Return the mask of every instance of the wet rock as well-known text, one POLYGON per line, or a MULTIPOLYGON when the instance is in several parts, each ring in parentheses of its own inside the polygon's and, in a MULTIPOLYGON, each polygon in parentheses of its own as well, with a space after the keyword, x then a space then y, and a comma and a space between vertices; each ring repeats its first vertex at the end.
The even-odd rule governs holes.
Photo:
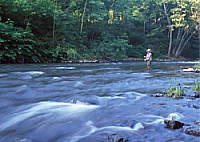
POLYGON ((74 104, 76 104, 78 100, 76 99, 78 98, 73 98, 70 102, 74 104))
POLYGON ((194 95, 195 93, 194 97, 196 98, 200 98, 200 92, 195 92, 194 95))
POLYGON ((95 97, 86 97, 88 98, 79 97, 71 98, 73 99, 69 100, 69 102, 74 104, 83 103, 91 105, 99 105, 100 103, 98 97, 94 96, 95 97))
POLYGON ((158 105, 163 106, 167 104, 164 103, 158 103, 158 105))
POLYGON ((200 73, 200 69, 189 68, 185 68, 184 70, 183 68, 183 72, 191 72, 200 73))
POLYGON ((200 109, 200 106, 197 104, 185 104, 182 106, 187 106, 187 107, 196 109, 200 109))
POLYGON ((164 120, 164 122, 166 126, 166 128, 173 129, 179 129, 183 127, 184 125, 184 123, 178 121, 170 120, 164 120))
POLYGON ((157 94, 153 94, 150 96, 155 97, 163 97, 164 95, 165 94, 158 93, 157 94))
POLYGON ((127 127, 127 126, 131 128, 133 128, 137 122, 134 120, 126 120, 128 121, 124 121, 120 126, 124 126, 127 127))
POLYGON ((200 73, 200 69, 195 69, 195 73, 200 73))
POLYGON ((200 121, 196 120, 195 122, 194 120, 194 124, 195 124, 200 126, 200 121))
POLYGON ((195 72, 195 69, 193 68, 187 68, 183 69, 183 72, 195 72))
POLYGON ((126 138, 120 138, 115 141, 117 142, 128 142, 128 139, 126 138))
POLYGON ((192 103, 191 107, 196 109, 200 109, 200 106, 193 104, 192 103))
POLYGON ((114 133, 114 134, 108 136, 107 139, 111 142, 128 142, 129 140, 128 139, 123 137, 119 137, 118 135, 114 133))
POLYGON ((200 127, 199 126, 197 127, 189 127, 184 130, 185 133, 191 135, 196 136, 200 136, 200 127))
POLYGON ((188 95, 190 99, 200 98, 200 91, 197 91, 193 93, 194 94, 188 95))
POLYGON ((97 98, 99 97, 93 96, 92 97, 88 97, 83 101, 93 105, 99 105, 100 103, 99 99, 97 98))

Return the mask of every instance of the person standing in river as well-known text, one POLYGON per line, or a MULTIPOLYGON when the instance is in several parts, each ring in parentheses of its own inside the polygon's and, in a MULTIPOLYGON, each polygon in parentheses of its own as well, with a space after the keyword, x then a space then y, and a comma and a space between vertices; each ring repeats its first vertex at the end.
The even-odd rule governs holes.
POLYGON ((145 57, 144 55, 144 61, 146 61, 148 70, 150 70, 151 63, 152 59, 152 56, 151 49, 147 49, 147 53, 145 57))

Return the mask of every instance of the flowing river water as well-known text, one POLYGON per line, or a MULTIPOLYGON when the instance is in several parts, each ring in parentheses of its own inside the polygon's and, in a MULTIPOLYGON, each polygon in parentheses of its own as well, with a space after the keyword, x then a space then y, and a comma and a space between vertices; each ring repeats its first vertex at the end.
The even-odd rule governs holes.
POLYGON ((200 99, 190 99, 187 95, 193 94, 191 87, 195 79, 200 78, 199 74, 182 72, 181 69, 185 67, 190 67, 194 65, 193 63, 179 62, 173 62, 169 63, 165 62, 153 62, 151 72, 146 71, 146 66, 144 62, 131 62, 129 63, 111 63, 89 64, 36 64, 14 65, 0 65, 0 142, 114 142, 114 137, 122 137, 131 142, 200 142, 200 137, 184 134, 183 129, 173 130, 165 128, 164 120, 173 117, 185 123, 191 124, 196 120, 200 120, 200 109, 191 106, 200 106, 200 99), (151 95, 166 90, 170 85, 174 85, 180 82, 182 86, 188 88, 185 90, 186 96, 182 99, 176 99, 165 97, 152 97, 151 95))

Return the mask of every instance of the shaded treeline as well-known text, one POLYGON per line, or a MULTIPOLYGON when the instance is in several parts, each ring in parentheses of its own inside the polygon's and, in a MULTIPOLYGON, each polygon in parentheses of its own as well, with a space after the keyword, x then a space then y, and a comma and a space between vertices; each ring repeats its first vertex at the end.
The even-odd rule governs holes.
POLYGON ((200 5, 200 0, 0 0, 0 63, 28 63, 33 62, 37 63, 46 62, 58 62, 71 60, 73 61, 83 59, 94 60, 92 59, 103 60, 118 60, 125 59, 129 57, 142 58, 147 48, 151 48, 155 57, 161 58, 172 57, 178 57, 183 56, 187 58, 199 58, 199 22, 200 13, 199 9, 200 5))

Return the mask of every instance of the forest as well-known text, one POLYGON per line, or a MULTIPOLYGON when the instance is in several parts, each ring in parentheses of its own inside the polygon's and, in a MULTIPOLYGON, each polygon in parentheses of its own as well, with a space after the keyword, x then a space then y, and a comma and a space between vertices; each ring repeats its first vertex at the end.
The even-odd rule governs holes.
POLYGON ((200 49, 199 44, 200 32, 200 0, 0 0, 0 63, 57 63, 67 61, 89 60, 110 61, 118 61, 130 58, 143 58, 147 48, 152 49, 154 59, 177 58, 181 57, 192 60, 200 57, 200 49))

